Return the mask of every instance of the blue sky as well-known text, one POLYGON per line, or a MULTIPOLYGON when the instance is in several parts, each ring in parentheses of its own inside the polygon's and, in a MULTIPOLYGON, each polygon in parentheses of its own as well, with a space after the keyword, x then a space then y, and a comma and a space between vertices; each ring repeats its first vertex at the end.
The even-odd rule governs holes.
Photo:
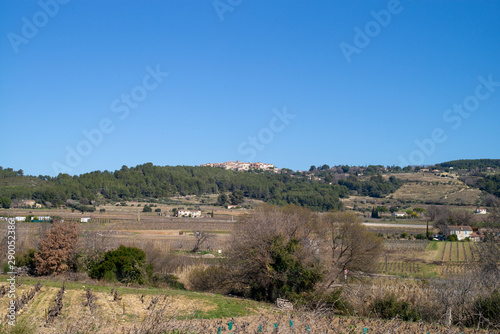
POLYGON ((302 0, 119 1, 45 0, 38 1, 0 0, 0 125, 3 139, 0 144, 0 166, 21 169, 32 175, 79 174, 94 170, 113 170, 148 162, 160 165, 191 165, 232 160, 269 162, 281 167, 303 170, 314 164, 385 165, 427 164, 462 158, 500 158, 500 1, 319 1, 302 0))

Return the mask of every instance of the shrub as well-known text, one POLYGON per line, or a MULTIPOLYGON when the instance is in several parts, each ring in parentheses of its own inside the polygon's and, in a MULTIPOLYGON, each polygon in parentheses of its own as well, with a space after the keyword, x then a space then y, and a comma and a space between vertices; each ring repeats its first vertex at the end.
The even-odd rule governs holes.
POLYGON ((333 291, 328 293, 320 292, 315 292, 303 293, 292 300, 297 306, 302 307, 308 310, 316 310, 325 309, 330 310, 339 314, 346 315, 350 315, 354 313, 354 309, 342 296, 342 289, 337 289, 333 291))
POLYGON ((35 267, 35 256, 36 250, 32 249, 29 249, 27 253, 16 255, 16 266, 18 267, 22 267, 26 266, 30 268, 30 269, 34 269, 35 267))
POLYGON ((491 295, 484 297, 479 297, 474 304, 474 308, 476 312, 473 323, 474 325, 478 324, 482 327, 489 327, 498 328, 500 325, 500 292, 496 289, 491 295))
POLYGON ((152 212, 152 208, 150 206, 146 205, 143 207, 142 213, 143 212, 152 212))
POLYGON ((155 212, 161 212, 161 210, 162 209, 159 208, 155 209, 155 212))
POLYGON ((386 319, 392 319, 397 318, 401 319, 405 321, 416 321, 421 320, 417 310, 413 308, 408 302, 404 301, 400 302, 394 294, 388 294, 381 299, 376 299, 373 308, 373 312, 381 318, 386 319))
POLYGON ((224 290, 222 282, 223 283, 226 277, 226 272, 223 267, 217 266, 211 266, 207 267, 199 267, 195 269, 190 273, 188 278, 190 287, 197 291, 209 292, 228 293, 224 290))
POLYGON ((186 290, 185 286, 180 282, 179 281, 179 277, 176 276, 172 274, 168 274, 164 276, 162 276, 155 274, 153 277, 153 282, 157 287, 158 283, 163 283, 167 284, 170 288, 181 290, 186 290))
POLYGON ((89 275, 90 277, 100 279, 105 279, 110 281, 117 280, 123 283, 134 282, 132 283, 144 284, 147 278, 152 275, 152 266, 146 264, 146 256, 143 250, 133 247, 126 247, 121 244, 118 249, 106 252, 103 260, 90 266, 89 275))

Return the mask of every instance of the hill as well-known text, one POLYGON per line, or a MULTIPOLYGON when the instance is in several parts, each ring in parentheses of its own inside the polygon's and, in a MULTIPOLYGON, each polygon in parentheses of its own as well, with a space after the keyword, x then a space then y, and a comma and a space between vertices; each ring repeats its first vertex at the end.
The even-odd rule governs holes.
POLYGON ((484 169, 489 167, 492 168, 500 168, 500 159, 462 159, 460 160, 456 160, 445 162, 440 163, 435 165, 436 168, 448 168, 452 167, 455 169, 464 169, 468 170, 475 169, 484 169))

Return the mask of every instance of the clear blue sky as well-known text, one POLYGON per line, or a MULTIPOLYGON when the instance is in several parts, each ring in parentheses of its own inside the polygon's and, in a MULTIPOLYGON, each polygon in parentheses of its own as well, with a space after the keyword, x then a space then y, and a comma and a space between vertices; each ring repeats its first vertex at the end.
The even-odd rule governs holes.
POLYGON ((308 169, 310 165, 427 164, 462 158, 500 158, 500 1, 351 1, 317 0, 118 1, 46 0, 36 1, 0 0, 0 119, 2 138, 0 145, 0 166, 21 169, 32 175, 55 175, 60 171, 75 174, 96 170, 113 170, 148 162, 160 165, 191 165, 232 160, 267 162, 297 170, 308 169))

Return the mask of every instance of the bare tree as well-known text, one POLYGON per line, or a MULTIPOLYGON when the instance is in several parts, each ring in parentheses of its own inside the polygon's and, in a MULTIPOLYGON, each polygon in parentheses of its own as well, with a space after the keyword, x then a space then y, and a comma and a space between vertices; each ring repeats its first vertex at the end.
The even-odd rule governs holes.
POLYGON ((81 240, 81 245, 85 253, 89 254, 97 252, 105 252, 111 248, 112 248, 111 243, 111 239, 114 231, 108 230, 87 230, 83 232, 81 240))
POLYGON ((354 276, 376 271, 377 260, 382 251, 382 239, 377 237, 366 229, 355 214, 348 212, 329 212, 320 222, 318 233, 322 238, 322 243, 326 249, 325 255, 329 264, 329 279, 328 286, 338 281, 345 269, 348 269, 349 273, 354 276))
POLYGON ((312 233, 314 225, 318 222, 318 215, 302 207, 295 206, 279 207, 264 205, 259 207, 251 214, 239 220, 232 234, 231 247, 228 253, 228 278, 225 283, 231 285, 235 291, 242 291, 257 299, 274 300, 282 293, 284 286, 303 291, 311 288, 317 280, 322 269, 319 259, 320 254, 315 237, 312 233), (302 282, 305 276, 300 273, 308 275, 311 279, 307 282, 302 282))
POLYGON ((426 215, 430 220, 434 222, 435 221, 439 218, 442 217, 446 217, 446 220, 449 215, 449 211, 448 207, 444 206, 442 206, 432 205, 427 208, 426 215))
POLYGON ((193 232, 195 239, 195 244, 191 252, 194 253, 198 252, 202 246, 204 244, 215 237, 214 235, 207 232, 201 231, 195 231, 193 232))

